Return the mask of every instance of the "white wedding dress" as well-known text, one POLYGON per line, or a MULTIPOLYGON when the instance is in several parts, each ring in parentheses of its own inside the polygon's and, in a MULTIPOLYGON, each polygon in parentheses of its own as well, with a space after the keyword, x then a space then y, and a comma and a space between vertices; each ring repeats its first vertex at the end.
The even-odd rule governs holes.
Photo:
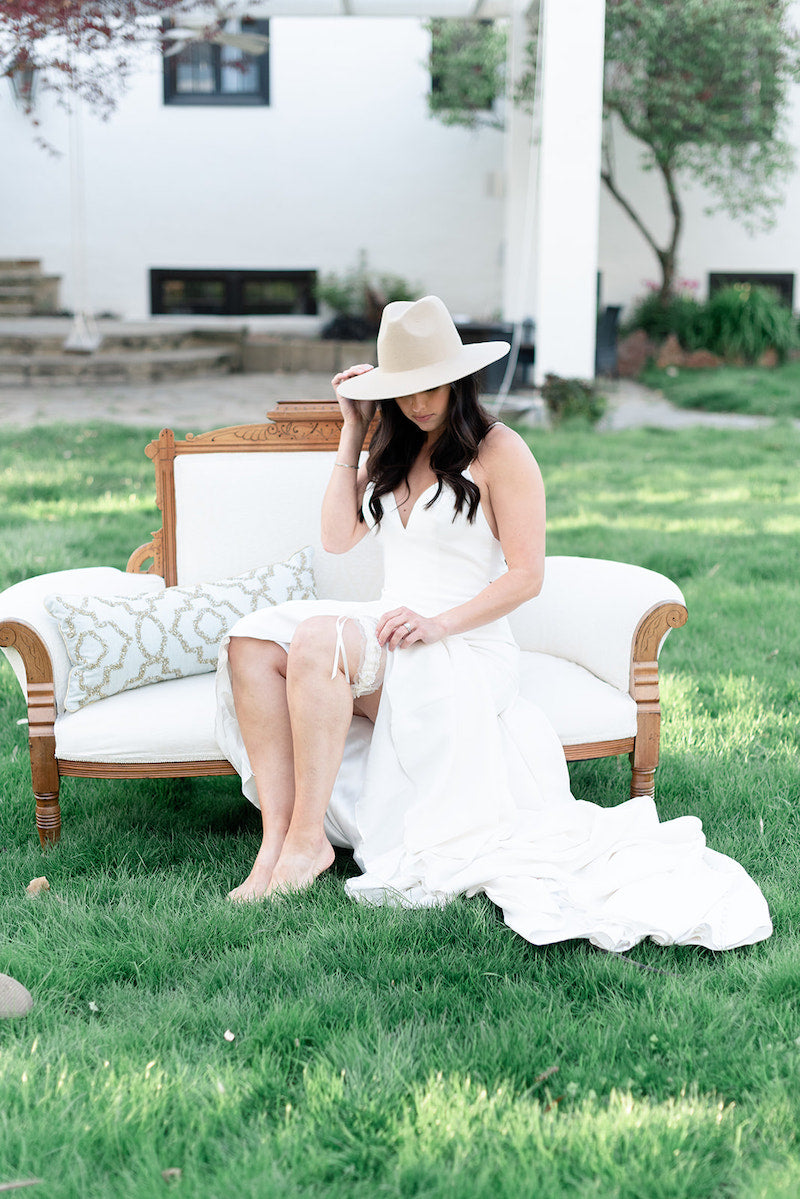
MULTIPOLYGON (((544 713, 518 694, 518 650, 505 619, 429 646, 419 644, 388 653, 377 722, 354 718, 325 824, 332 843, 351 848, 363 874, 345 884, 354 899, 422 906, 483 892, 502 909, 506 924, 532 943, 545 944, 579 936, 608 951, 625 951, 647 936, 658 942, 702 945, 718 951, 768 938, 773 928, 762 892, 737 862, 706 847, 700 820, 690 815, 660 823, 652 799, 636 798, 607 809, 572 798, 563 750, 544 713)), ((385 585, 380 600, 367 602, 297 601, 261 610, 240 620, 231 634, 273 640, 287 648, 298 623, 313 615, 376 617, 402 604, 429 617, 471 599, 505 569, 501 548, 480 508, 473 524, 454 514, 453 493, 447 486, 429 508, 434 487, 419 497, 405 528, 391 496, 383 498, 384 518, 370 533, 384 545, 385 585)), ((244 794, 257 806, 255 785, 234 712, 225 639, 217 676, 217 740, 242 777, 244 794)))

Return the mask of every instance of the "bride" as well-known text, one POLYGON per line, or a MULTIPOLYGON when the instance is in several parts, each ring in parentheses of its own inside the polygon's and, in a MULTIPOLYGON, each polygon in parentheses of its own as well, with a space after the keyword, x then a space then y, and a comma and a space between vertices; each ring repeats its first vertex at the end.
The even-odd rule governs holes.
POLYGON ((343 417, 340 443, 322 509, 322 544, 330 552, 345 553, 366 536, 377 537, 384 553, 384 590, 376 602, 296 601, 259 611, 239 621, 221 647, 217 679, 219 744, 242 776, 244 793, 261 808, 263 837, 252 871, 229 897, 244 902, 307 886, 334 862, 333 844, 351 847, 363 874, 345 885, 356 898, 421 905, 483 892, 503 909, 505 922, 535 944, 582 936, 609 950, 625 950, 643 938, 724 948, 753 942, 771 934, 768 910, 758 887, 737 863, 706 848, 699 820, 687 816, 660 825, 652 800, 642 796, 609 810, 573 800, 561 744, 541 711, 518 695, 518 656, 505 616, 540 591, 544 575, 545 503, 540 471, 525 442, 479 407, 476 372, 509 352, 504 341, 464 346, 442 301, 433 296, 385 307, 378 339, 378 368, 356 365, 332 379, 343 417), (364 467, 358 459, 377 402, 382 415, 364 467))

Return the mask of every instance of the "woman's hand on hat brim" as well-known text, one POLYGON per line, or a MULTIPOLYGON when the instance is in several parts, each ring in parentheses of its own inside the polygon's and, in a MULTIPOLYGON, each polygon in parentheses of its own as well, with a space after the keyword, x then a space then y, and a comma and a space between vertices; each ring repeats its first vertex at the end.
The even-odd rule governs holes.
POLYGON ((368 372, 374 369, 371 364, 357 364, 335 375, 331 381, 345 424, 352 424, 367 427, 374 416, 376 405, 376 401, 355 401, 342 396, 339 391, 339 386, 347 380, 354 377, 368 372))

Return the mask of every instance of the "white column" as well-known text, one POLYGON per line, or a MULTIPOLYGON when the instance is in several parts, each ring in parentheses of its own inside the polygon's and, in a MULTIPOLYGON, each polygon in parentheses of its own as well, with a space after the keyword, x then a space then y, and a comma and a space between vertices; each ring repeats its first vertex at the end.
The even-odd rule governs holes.
POLYGON ((538 148, 534 143, 534 122, 530 112, 513 104, 513 96, 519 80, 528 68, 525 52, 530 35, 525 14, 528 0, 513 0, 508 27, 507 85, 504 151, 505 161, 505 195, 503 285, 503 316, 506 321, 518 322, 534 317, 535 309, 533 255, 535 223, 535 182, 538 148))
POLYGON ((542 0, 542 36, 541 129, 538 169, 537 230, 534 269, 536 299, 536 382, 541 383, 548 372, 567 377, 593 378, 595 357, 599 202, 601 154, 605 0, 542 0))

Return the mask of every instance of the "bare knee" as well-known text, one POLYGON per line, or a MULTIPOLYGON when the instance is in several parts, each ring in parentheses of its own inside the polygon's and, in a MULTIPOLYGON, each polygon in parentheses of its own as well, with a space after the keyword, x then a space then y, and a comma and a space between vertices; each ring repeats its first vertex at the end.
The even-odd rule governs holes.
POLYGON ((330 670, 336 643, 336 618, 326 617, 312 617, 299 624, 293 636, 289 651, 289 667, 293 672, 304 671, 315 671, 324 665, 330 670))
POLYGON ((275 642, 246 637, 232 637, 227 648, 232 677, 236 681, 244 681, 250 679, 261 679, 270 672, 277 672, 285 677, 287 657, 286 651, 275 642))
POLYGON ((354 686, 354 696, 365 699, 375 693, 377 698, 362 711, 360 706, 353 708, 373 721, 381 687, 386 655, 376 643, 368 648, 368 639, 357 618, 311 617, 296 628, 288 658, 288 675, 295 680, 324 676, 332 680, 338 673, 354 686))

